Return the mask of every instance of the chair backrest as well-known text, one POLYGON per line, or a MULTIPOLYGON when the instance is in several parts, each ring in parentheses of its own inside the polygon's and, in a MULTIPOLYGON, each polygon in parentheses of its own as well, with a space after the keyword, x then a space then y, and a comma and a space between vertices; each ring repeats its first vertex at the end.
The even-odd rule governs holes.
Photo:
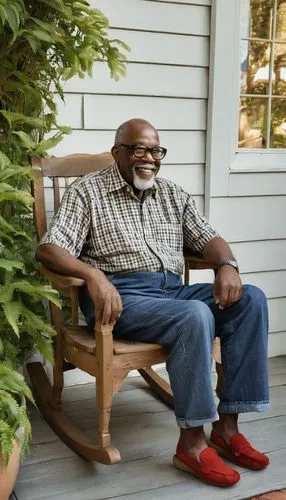
POLYGON ((76 178, 92 172, 99 171, 113 163, 112 155, 108 152, 98 154, 74 154, 62 157, 32 157, 31 162, 34 169, 34 178, 32 186, 32 193, 35 201, 34 206, 34 218, 38 240, 40 240, 47 230, 47 215, 50 213, 56 213, 59 207, 64 189, 76 178), (53 197, 53 203, 50 202, 53 197))

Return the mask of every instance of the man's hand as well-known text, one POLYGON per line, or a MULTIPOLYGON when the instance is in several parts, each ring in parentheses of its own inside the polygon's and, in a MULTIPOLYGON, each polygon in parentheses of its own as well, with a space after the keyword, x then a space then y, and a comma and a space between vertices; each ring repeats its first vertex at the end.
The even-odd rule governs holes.
POLYGON ((86 281, 88 290, 91 297, 95 305, 96 313, 96 320, 103 324, 114 323, 118 320, 121 314, 122 310, 122 302, 121 297, 117 290, 104 275, 99 277, 98 274, 92 274, 86 281))
POLYGON ((224 265, 219 267, 214 284, 214 295, 216 303, 220 309, 224 309, 230 306, 239 300, 241 296, 242 290, 242 285, 240 277, 237 271, 232 266, 228 265, 224 265))

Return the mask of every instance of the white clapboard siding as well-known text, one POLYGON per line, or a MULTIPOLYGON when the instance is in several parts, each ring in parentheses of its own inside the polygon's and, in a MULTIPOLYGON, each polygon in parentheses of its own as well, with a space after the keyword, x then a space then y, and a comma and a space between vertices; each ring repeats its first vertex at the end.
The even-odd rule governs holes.
POLYGON ((226 240, 231 242, 286 238, 286 225, 284 213, 286 215, 286 196, 263 196, 259 197, 240 197, 218 198, 212 198, 210 204, 210 219, 213 224, 226 240))
POLYGON ((243 283, 250 283, 262 289, 266 295, 267 298, 273 298, 286 297, 286 270, 281 270, 277 271, 268 271, 264 272, 250 273, 242 274, 241 277, 243 283))
POLYGON ((182 4, 178 3, 173 4, 169 3, 164 3, 148 2, 140 0, 90 0, 91 5, 102 10, 109 20, 111 27, 116 28, 134 29, 158 32, 177 33, 182 34, 209 35, 210 23, 210 9, 206 6, 182 4))
POLYGON ((286 330, 286 313, 285 315, 286 307, 286 297, 279 297, 281 298, 271 299, 268 300, 269 316, 269 328, 270 332, 277 332, 286 330))
MULTIPOLYGON (((205 133, 201 131, 160 131, 161 144, 167 147, 168 153, 164 161, 169 164, 175 163, 188 164, 192 163, 196 164, 205 162, 205 133)), ((61 156, 79 152, 84 153, 91 153, 109 151, 114 142, 115 131, 106 131, 74 130, 71 134, 66 136, 61 143, 52 150, 53 154, 61 156)))
POLYGON ((59 96, 60 95, 55 95, 55 99, 57 107, 57 111, 58 115, 57 120, 59 125, 63 126, 68 126, 74 129, 83 129, 83 96, 80 94, 71 94, 65 94, 65 98, 64 102, 59 96))
POLYGON ((111 29, 110 34, 113 38, 117 38, 123 40, 127 43, 131 50, 127 57, 130 62, 142 62, 156 64, 169 64, 189 66, 200 66, 207 67, 209 64, 209 38, 200 36, 158 33, 117 29, 111 29))
POLYGON ((286 193, 286 171, 280 172, 278 171, 274 172, 268 171, 270 172, 247 172, 231 173, 229 180, 230 180, 229 187, 229 196, 242 196, 285 195, 286 193))
POLYGON ((151 97, 84 95, 84 128, 98 130, 103 129, 116 130, 119 124, 134 116, 143 117, 155 125, 157 129, 164 130, 206 130, 206 100, 198 99, 162 98, 151 97))
POLYGON ((273 333, 269 335, 268 346, 268 353, 269 357, 274 357, 279 356, 286 355, 286 330, 282 332, 273 333))
POLYGON ((286 240, 260 241, 251 241, 240 243, 234 243, 230 245, 239 263, 241 273, 249 273, 265 271, 277 271, 286 269, 286 240))
POLYGON ((208 92, 208 68, 175 66, 169 65, 153 65, 132 63, 128 64, 127 74, 125 78, 115 81, 111 79, 109 71, 101 62, 94 66, 93 76, 83 79, 75 78, 65 83, 64 88, 65 92, 70 92, 109 94, 162 96, 173 97, 202 98, 207 98, 208 92))
POLYGON ((200 195, 204 194, 204 164, 196 165, 189 165, 162 165, 160 171, 158 175, 164 178, 176 183, 189 193, 193 195, 200 195))

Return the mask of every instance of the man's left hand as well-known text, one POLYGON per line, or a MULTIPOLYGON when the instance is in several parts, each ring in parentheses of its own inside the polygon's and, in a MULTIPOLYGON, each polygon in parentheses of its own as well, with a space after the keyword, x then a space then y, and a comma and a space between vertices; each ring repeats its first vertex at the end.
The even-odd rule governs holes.
POLYGON ((230 306, 235 303, 240 299, 242 292, 242 285, 240 277, 236 269, 229 265, 222 265, 218 270, 214 284, 214 295, 216 303, 219 307, 219 309, 224 309, 230 306))

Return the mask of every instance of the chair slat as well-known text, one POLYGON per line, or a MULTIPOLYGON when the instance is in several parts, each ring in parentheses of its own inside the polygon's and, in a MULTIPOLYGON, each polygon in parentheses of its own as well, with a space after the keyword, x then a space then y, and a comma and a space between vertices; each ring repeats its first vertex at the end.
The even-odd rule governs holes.
POLYGON ((53 186, 54 204, 54 211, 55 213, 58 211, 60 204, 60 198, 59 183, 59 179, 58 177, 54 177, 53 180, 53 186))

